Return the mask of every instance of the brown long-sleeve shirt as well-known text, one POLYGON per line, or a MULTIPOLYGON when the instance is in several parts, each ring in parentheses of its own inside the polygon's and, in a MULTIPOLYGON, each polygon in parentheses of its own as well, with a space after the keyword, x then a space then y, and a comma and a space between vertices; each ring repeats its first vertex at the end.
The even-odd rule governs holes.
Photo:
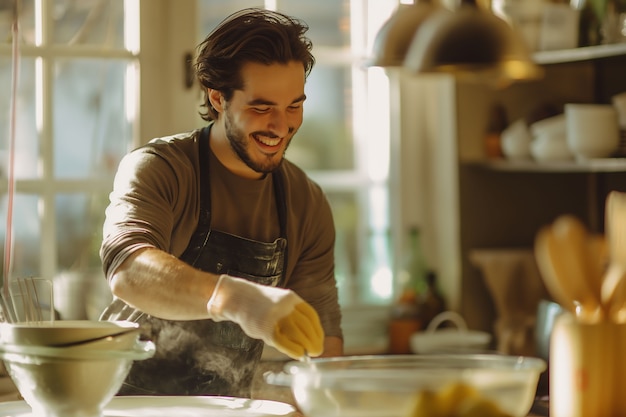
MULTIPOLYGON (((109 278, 129 255, 141 248, 157 248, 179 257, 186 248, 198 222, 200 205, 200 191, 198 130, 190 132, 152 140, 150 146, 140 148, 126 155, 120 163, 106 212, 101 253, 105 274, 109 278)), ((342 336, 340 323, 341 317, 334 274, 334 246, 335 230, 330 206, 321 188, 306 176, 303 171, 285 159, 280 168, 283 174, 286 195, 288 256, 285 286, 295 291, 318 311, 326 336, 342 336)), ((280 230, 271 174, 260 180, 245 179, 234 175, 211 153, 209 165, 211 188, 211 228, 251 239, 269 242, 279 237, 280 230)))

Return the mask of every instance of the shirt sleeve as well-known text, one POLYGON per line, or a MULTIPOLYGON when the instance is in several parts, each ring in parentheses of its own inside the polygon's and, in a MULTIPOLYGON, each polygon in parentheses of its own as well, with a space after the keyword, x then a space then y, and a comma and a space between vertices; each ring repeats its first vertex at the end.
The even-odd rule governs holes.
MULTIPOLYGON (((137 250, 148 247, 157 248, 175 254, 183 250, 186 242, 180 243, 177 248, 172 242, 172 235, 175 228, 179 226, 176 219, 184 218, 180 215, 187 211, 184 206, 196 204, 195 198, 180 198, 183 193, 193 196, 192 190, 193 166, 184 155, 178 155, 171 148, 148 145, 131 152, 123 158, 117 171, 103 227, 103 240, 100 252, 105 274, 108 279, 124 260, 137 250), (172 152, 167 158, 163 157, 162 152, 172 152)), ((198 221, 192 217, 195 211, 190 210, 189 215, 183 217, 192 224, 198 221)))
POLYGON ((319 186, 309 180, 307 185, 297 187, 297 191, 293 191, 288 201, 289 216, 296 223, 290 223, 291 230, 288 241, 288 251, 293 249, 299 256, 295 259, 288 253, 289 258, 287 287, 292 289, 315 308, 320 317, 326 336, 343 337, 341 326, 341 312, 338 300, 338 293, 334 270, 334 254, 335 232, 333 217, 330 205, 325 195, 319 186))

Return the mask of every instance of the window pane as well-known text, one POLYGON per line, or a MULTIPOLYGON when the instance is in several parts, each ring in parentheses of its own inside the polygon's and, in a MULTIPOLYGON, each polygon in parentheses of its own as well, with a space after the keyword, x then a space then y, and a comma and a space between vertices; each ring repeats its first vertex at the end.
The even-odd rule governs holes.
POLYGON ((312 41, 315 46, 349 46, 350 42, 350 29, 349 24, 350 2, 346 0, 302 0, 298 1, 290 0, 277 0, 277 6, 278 10, 303 20, 308 24, 309 28, 307 35, 312 41))
POLYGON ((54 24, 53 29, 53 42, 59 44, 82 45, 88 44, 105 46, 112 49, 121 49, 124 45, 124 0, 54 0, 53 13, 54 24))
POLYGON ((57 266, 58 270, 54 277, 54 304, 62 319, 88 319, 96 320, 104 308, 112 298, 105 279, 99 255, 99 250, 102 239, 102 226, 104 219, 104 211, 108 202, 108 192, 106 193, 82 193, 58 194, 55 199, 56 217, 57 266))
POLYGON ((100 268, 101 264, 98 252, 102 238, 102 227, 104 219, 104 211, 108 202, 108 193, 93 194, 77 193, 57 194, 55 199, 56 215, 56 239, 58 247, 58 270, 84 270, 96 268, 100 268))
POLYGON ((374 230, 369 232, 366 239, 366 246, 363 251, 360 258, 362 260, 360 265, 361 269, 357 283, 358 287, 357 291, 359 300, 364 303, 373 304, 383 304, 388 303, 392 296, 393 282, 393 276, 391 268, 391 253, 390 230, 379 231, 374 230))
MULTIPOLYGON (((12 277, 16 277, 41 276, 40 253, 41 230, 40 219, 38 208, 39 200, 37 195, 16 194, 13 201, 13 219, 11 228, 13 241, 12 256, 12 277)), ((6 240, 8 209, 8 199, 5 193, 2 197, 2 203, 0 215, 2 221, 0 225, 0 240, 2 247, 2 264, 4 269, 4 253, 6 240)))
MULTIPOLYGON (((30 58, 22 58, 20 62, 19 86, 17 95, 15 127, 15 156, 14 173, 16 179, 31 178, 37 177, 37 163, 39 156, 39 137, 36 127, 35 80, 34 60, 30 58)), ((11 108, 12 65, 10 57, 0 57, 0 90, 7 94, 0 94, 0 126, 4 127, 0 131, 0 167, 2 178, 6 178, 8 170, 9 143, 11 108)))
POLYGON ((125 108, 124 84, 126 68, 130 65, 127 61, 106 59, 70 59, 58 61, 55 68, 54 103, 53 107, 54 131, 54 150, 55 176, 62 178, 80 178, 95 177, 114 173, 121 158, 127 151, 132 141, 131 123, 127 120, 125 108))
POLYGON ((351 90, 351 73, 349 67, 327 66, 317 63, 307 81, 305 89, 307 97, 304 107, 304 120, 289 149, 287 155, 289 159, 306 170, 349 170, 354 169, 354 148, 351 122, 352 114, 350 94, 351 90))
POLYGON ((338 286, 341 305, 345 306, 365 303, 372 304, 387 304, 392 294, 391 249, 391 239, 388 222, 378 220, 380 207, 364 204, 362 200, 362 195, 372 194, 368 197, 378 200, 378 205, 385 203, 381 199, 387 191, 375 188, 369 191, 326 192, 333 212, 336 231, 335 256, 335 272, 338 286))
POLYGON ((366 227, 365 246, 360 254, 361 264, 360 262, 361 272, 359 276, 359 300, 374 304, 387 302, 392 298, 393 282, 391 248, 391 232, 389 218, 389 191, 386 185, 372 185, 365 191, 368 202, 364 204, 368 209, 366 227))
POLYGON ((340 304, 345 305, 352 303, 356 298, 354 283, 355 283, 355 278, 360 271, 358 269, 358 254, 359 252, 357 231, 362 217, 355 192, 328 192, 327 195, 332 208, 336 231, 335 254, 335 273, 339 290, 340 304))

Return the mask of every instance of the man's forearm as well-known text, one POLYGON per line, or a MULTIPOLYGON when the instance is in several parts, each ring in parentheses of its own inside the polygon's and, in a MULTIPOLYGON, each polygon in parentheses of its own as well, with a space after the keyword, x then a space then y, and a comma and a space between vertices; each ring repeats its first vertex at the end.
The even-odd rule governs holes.
POLYGON ((171 320, 192 320, 209 318, 206 306, 207 302, 213 292, 218 275, 203 272, 192 267, 166 252, 156 249, 144 249, 132 255, 123 262, 111 278, 110 284, 113 295, 123 300, 128 304, 148 314, 161 318, 171 320))

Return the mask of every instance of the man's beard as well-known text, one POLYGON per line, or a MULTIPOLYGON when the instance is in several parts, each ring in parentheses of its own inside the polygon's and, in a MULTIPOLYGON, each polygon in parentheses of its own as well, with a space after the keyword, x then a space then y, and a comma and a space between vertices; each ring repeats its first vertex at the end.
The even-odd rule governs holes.
MULTIPOLYGON (((248 150, 249 142, 248 144, 247 135, 236 127, 231 118, 227 108, 224 112, 225 122, 225 133, 231 147, 242 161, 250 168, 254 171, 262 174, 266 174, 270 173, 279 167, 283 161, 286 149, 290 143, 290 139, 286 138, 283 140, 288 140, 287 145, 284 149, 280 158, 276 161, 269 156, 263 161, 257 162, 252 159, 248 150)), ((270 137, 277 137, 269 132, 256 131, 251 133, 251 135, 262 135, 270 137)), ((293 134, 294 129, 289 127, 289 134, 293 134)))

